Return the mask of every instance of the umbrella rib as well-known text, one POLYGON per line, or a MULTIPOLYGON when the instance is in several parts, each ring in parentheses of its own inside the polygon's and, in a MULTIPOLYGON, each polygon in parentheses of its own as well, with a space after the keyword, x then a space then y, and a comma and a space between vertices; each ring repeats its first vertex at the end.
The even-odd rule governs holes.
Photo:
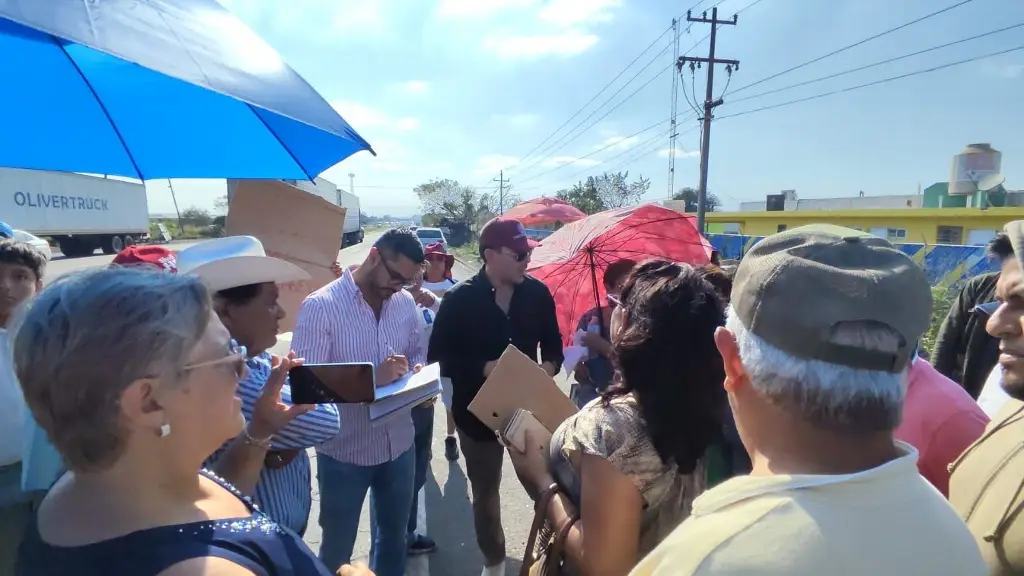
POLYGON ((116 124, 111 117, 107 108, 99 96, 91 83, 77 63, 67 51, 62 43, 52 34, 47 34, 52 42, 57 45, 68 61, 74 68, 92 95, 106 118, 134 169, 139 180, 145 180, 138 165, 124 139, 124 138, 116 124))
POLYGON ((303 164, 297 159, 288 146, 287 147, 281 139, 256 110, 254 106, 246 102, 245 105, 275 139, 281 147, 281 148, 285 150, 294 163, 300 168, 307 177, 310 182, 315 181, 316 176, 310 174, 303 164))

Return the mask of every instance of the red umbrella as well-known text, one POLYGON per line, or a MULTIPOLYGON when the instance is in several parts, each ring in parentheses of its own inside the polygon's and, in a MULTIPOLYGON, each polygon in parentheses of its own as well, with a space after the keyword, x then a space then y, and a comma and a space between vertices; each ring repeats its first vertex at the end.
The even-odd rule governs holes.
POLYGON ((576 221, 585 218, 586 214, 570 204, 564 201, 552 198, 539 198, 521 202, 505 213, 502 217, 517 219, 526 226, 558 222, 567 223, 576 221))
POLYGON ((542 245, 534 250, 528 272, 546 284, 554 297, 560 330, 566 345, 570 344, 578 321, 584 312, 605 302, 607 296, 603 286, 603 274, 608 265, 620 259, 630 259, 639 262, 651 258, 662 258, 694 265, 702 265, 710 262, 712 246, 696 229, 696 218, 652 203, 642 206, 613 209, 586 217, 562 228, 543 240, 542 245))

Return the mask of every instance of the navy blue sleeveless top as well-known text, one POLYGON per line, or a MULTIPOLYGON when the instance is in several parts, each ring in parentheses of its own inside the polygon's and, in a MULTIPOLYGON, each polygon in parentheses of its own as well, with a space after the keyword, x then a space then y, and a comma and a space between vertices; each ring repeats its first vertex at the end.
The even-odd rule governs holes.
POLYGON ((60 574, 73 574, 77 576, 107 576, 112 575, 155 576, 172 566, 186 560, 203 557, 215 557, 232 561, 259 576, 333 576, 334 572, 327 569, 296 533, 269 520, 250 500, 220 478, 204 470, 204 475, 212 479, 243 501, 251 513, 248 517, 197 522, 146 529, 108 540, 87 545, 70 547, 54 546, 43 541, 35 523, 27 530, 19 553, 17 575, 22 576, 46 576, 60 574))

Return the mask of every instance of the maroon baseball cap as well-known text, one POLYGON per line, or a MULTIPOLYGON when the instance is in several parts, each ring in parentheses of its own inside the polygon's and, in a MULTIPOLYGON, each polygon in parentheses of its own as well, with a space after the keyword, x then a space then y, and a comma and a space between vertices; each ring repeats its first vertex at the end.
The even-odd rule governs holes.
POLYGON ((519 254, 526 253, 541 244, 527 237, 525 228, 519 220, 509 218, 497 217, 487 222, 482 229, 479 236, 479 244, 481 248, 490 249, 498 249, 505 247, 519 254))
POLYGON ((171 273, 177 273, 176 254, 162 246, 151 245, 149 246, 130 246, 125 248, 116 255, 112 261, 113 265, 125 266, 140 265, 148 265, 159 268, 171 273))

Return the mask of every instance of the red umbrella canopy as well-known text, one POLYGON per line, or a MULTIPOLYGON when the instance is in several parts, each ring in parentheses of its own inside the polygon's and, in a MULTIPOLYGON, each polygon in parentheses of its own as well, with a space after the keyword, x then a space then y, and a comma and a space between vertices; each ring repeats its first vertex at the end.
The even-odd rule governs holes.
POLYGON ((696 229, 696 218, 652 203, 643 206, 614 209, 594 214, 565 226, 543 240, 542 245, 534 250, 528 270, 531 275, 545 283, 554 297, 560 330, 566 345, 570 344, 579 319, 585 312, 605 302, 607 296, 603 284, 603 275, 609 264, 622 259, 631 259, 638 263, 651 258, 661 258, 693 265, 702 265, 710 262, 712 246, 696 229))
POLYGON ((586 217, 586 214, 567 202, 553 198, 538 198, 522 202, 503 214, 504 217, 517 219, 525 226, 537 225, 558 222, 568 223, 577 221, 586 217))

